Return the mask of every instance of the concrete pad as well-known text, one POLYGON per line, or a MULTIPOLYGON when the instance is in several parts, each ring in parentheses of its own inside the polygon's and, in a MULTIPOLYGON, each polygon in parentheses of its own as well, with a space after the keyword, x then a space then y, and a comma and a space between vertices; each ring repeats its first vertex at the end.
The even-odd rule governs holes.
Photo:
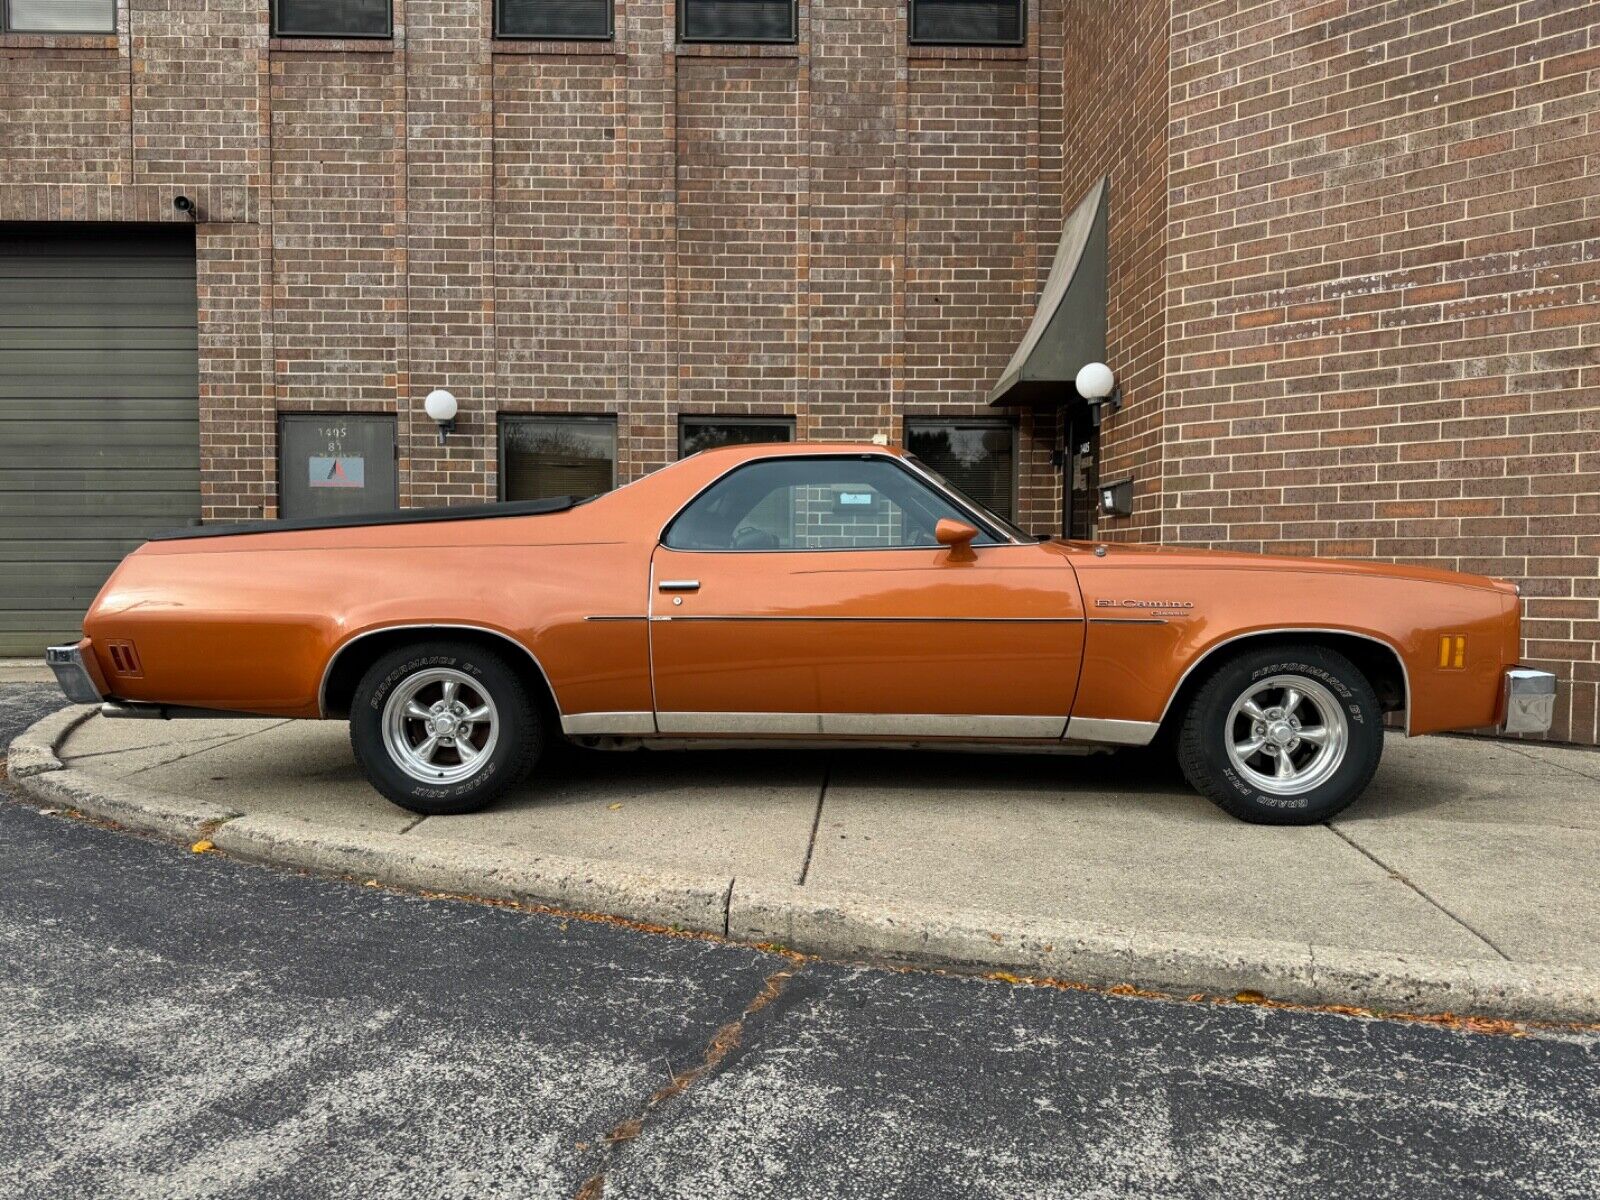
MULTIPOLYGON (((392 805, 369 786, 353 760, 345 722, 292 721, 269 724, 250 733, 219 744, 191 746, 185 756, 140 770, 133 780, 141 786, 179 795, 208 797, 252 814, 304 817, 331 827, 401 833, 417 822, 416 815, 392 805)), ((112 774, 111 762, 121 762, 123 755, 79 763, 86 770, 112 774)))
POLYGON ((1597 968, 1600 962, 1600 832, 1567 828, 1557 831, 1521 826, 1414 820, 1388 823, 1367 822, 1342 826, 1344 834, 1516 961, 1548 961, 1597 968))
POLYGON ((1600 757, 1561 748, 1451 737, 1406 738, 1390 734, 1378 773, 1362 798, 1334 822, 1341 827, 1415 820, 1473 823, 1487 822, 1547 825, 1600 831, 1600 780, 1576 772, 1566 760, 1592 760, 1600 768, 1600 757))
POLYGON ((1233 820, 1193 793, 1114 784, 1117 765, 1070 759, 900 757, 896 767, 863 759, 842 760, 831 775, 808 880, 811 886, 1014 914, 1029 913, 1123 929, 1349 946, 1447 958, 1493 957, 1491 949, 1325 828, 1256 827, 1233 820))
POLYGON ((634 863, 653 868, 794 882, 803 868, 827 759, 821 754, 766 752, 575 752, 554 755, 541 766, 530 786, 480 815, 427 818, 411 832, 410 837, 497 846, 535 853, 634 863))
POLYGON ((152 720, 96 718, 76 727, 58 747, 57 754, 64 763, 92 768, 95 759, 117 757, 115 767, 105 764, 102 770, 124 774, 175 759, 199 747, 219 744, 281 725, 282 719, 156 721, 152 720))

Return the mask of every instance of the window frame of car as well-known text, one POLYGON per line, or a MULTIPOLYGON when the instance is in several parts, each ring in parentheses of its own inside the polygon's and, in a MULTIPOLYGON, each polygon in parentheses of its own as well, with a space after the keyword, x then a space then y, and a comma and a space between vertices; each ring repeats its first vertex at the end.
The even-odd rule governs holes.
POLYGON ((507 0, 492 0, 493 39, 502 41, 591 42, 608 42, 616 40, 616 0, 606 0, 606 32, 577 34, 571 33, 528 33, 508 32, 505 28, 503 13, 507 0))
POLYGON ((387 13, 386 28, 383 33, 367 32, 317 32, 302 30, 285 31, 280 23, 281 0, 271 0, 271 36, 276 38, 293 39, 364 40, 392 40, 394 35, 394 0, 386 0, 387 13))
POLYGON ((908 45, 914 47, 981 47, 1014 48, 1026 47, 1028 43, 1028 23, 1029 17, 1028 0, 1014 0, 1018 9, 1018 37, 1014 40, 956 39, 952 38, 920 38, 916 36, 918 0, 909 0, 906 25, 908 45))
POLYGON ((799 40, 799 25, 798 0, 787 0, 789 20, 789 31, 788 36, 773 38, 719 37, 691 37, 686 33, 690 5, 694 0, 677 0, 676 7, 675 33, 677 42, 682 45, 796 45, 799 40))
POLYGON ((1006 529, 1000 528, 972 509, 971 505, 927 471, 898 455, 852 452, 837 454, 794 454, 768 455, 738 463, 709 481, 677 508, 663 525, 657 537, 657 546, 678 553, 739 554, 848 553, 914 551, 928 552, 946 549, 943 545, 856 546, 750 548, 726 547, 701 548, 674 546, 667 541, 675 524, 708 493, 733 476, 743 471, 778 462, 835 461, 881 461, 909 476, 915 483, 935 493, 978 530, 980 538, 988 537, 990 541, 974 540, 974 549, 1023 544, 1006 529))
POLYGON ((118 18, 122 0, 109 0, 110 20, 108 26, 92 28, 85 27, 62 29, 18 28, 13 23, 12 11, 14 0, 0 0, 0 34, 10 34, 53 37, 98 36, 110 35, 118 33, 118 18))

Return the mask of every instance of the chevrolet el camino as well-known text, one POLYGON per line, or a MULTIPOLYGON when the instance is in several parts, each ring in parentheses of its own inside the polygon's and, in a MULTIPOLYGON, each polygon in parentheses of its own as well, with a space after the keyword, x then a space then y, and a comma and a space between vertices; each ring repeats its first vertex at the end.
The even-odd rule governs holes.
POLYGON ((83 641, 47 652, 69 699, 102 704, 106 716, 260 715, 348 720, 354 755, 375 788, 396 804, 425 815, 476 811, 528 778, 553 736, 605 748, 675 745, 877 745, 1054 750, 1173 744, 1192 786, 1239 819, 1280 825, 1320 822, 1356 800, 1378 768, 1388 713, 1411 735, 1466 728, 1539 733, 1551 723, 1555 678, 1518 665, 1520 606, 1515 583, 1419 567, 1035 538, 981 507, 909 455, 878 445, 788 444, 705 451, 600 497, 188 529, 153 539, 125 558, 86 614, 83 641))

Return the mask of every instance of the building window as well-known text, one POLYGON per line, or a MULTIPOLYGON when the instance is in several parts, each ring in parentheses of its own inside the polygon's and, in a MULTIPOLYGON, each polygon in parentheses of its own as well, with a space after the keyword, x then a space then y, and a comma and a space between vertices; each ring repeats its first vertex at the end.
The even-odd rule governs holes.
POLYGON ((797 41, 797 0, 680 0, 678 6, 679 20, 678 37, 684 42, 753 43, 793 43, 797 41))
POLYGON ((906 448, 978 504, 1009 520, 1014 519, 1016 504, 1016 438, 1014 426, 1003 421, 910 419, 906 420, 906 448))
POLYGON ((501 416, 500 427, 501 498, 508 501, 541 499, 564 496, 590 496, 609 491, 615 486, 616 422, 614 417, 554 416, 501 416))
POLYGON ((613 37, 613 0, 495 0, 496 36, 505 39, 607 40, 613 37))
POLYGON ((795 425, 793 417, 684 417, 679 420, 679 451, 681 458, 700 451, 728 445, 779 442, 790 442, 794 440, 795 425))
POLYGON ((116 0, 0 0, 0 31, 25 33, 116 33, 116 0))
POLYGON ((387 38, 392 36, 391 0, 273 0, 273 33, 278 36, 293 37, 366 38, 387 38))
POLYGON ((1025 0, 910 0, 909 40, 914 45, 972 45, 1019 46, 1025 44, 1026 30, 1025 0))

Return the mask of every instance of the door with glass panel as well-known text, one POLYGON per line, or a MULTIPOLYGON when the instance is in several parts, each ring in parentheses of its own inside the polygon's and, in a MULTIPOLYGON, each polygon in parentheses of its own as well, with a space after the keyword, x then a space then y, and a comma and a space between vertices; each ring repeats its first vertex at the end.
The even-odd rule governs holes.
POLYGON ((675 517, 653 557, 650 591, 652 669, 660 732, 913 737, 1060 737, 1071 707, 1083 645, 1083 616, 1074 575, 1060 554, 1011 529, 1002 519, 961 503, 892 454, 773 457, 734 468, 675 517), (942 519, 976 526, 970 548, 941 544, 936 532, 942 519))

